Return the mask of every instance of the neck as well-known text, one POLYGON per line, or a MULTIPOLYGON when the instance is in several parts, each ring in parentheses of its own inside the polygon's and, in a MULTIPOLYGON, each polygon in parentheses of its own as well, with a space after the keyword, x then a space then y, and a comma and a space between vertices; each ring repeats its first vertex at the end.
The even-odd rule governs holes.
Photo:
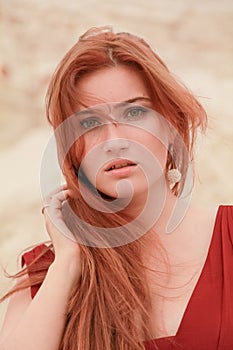
POLYGON ((145 222, 149 223, 152 230, 161 233, 167 233, 167 228, 173 212, 175 208, 180 200, 178 197, 173 194, 167 184, 165 185, 157 182, 152 188, 151 186, 149 191, 135 195, 129 205, 124 209, 124 213, 133 219, 144 220, 140 223, 144 224, 145 222))

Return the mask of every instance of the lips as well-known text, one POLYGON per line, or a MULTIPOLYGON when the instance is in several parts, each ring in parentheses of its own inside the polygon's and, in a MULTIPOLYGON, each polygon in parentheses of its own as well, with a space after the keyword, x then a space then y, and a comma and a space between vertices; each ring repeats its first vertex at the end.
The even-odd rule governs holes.
POLYGON ((119 169, 128 167, 138 165, 134 162, 129 160, 123 159, 118 159, 120 160, 116 160, 110 163, 106 166, 105 171, 109 172, 110 171, 119 169))

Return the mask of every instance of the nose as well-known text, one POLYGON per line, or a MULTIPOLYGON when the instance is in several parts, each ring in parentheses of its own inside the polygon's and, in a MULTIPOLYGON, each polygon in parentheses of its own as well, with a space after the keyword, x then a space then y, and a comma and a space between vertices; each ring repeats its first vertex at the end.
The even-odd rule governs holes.
POLYGON ((125 134, 125 133, 122 132, 122 129, 120 125, 116 123, 112 123, 107 126, 107 137, 103 145, 103 148, 106 153, 112 153, 117 155, 121 153, 129 148, 129 141, 125 134))

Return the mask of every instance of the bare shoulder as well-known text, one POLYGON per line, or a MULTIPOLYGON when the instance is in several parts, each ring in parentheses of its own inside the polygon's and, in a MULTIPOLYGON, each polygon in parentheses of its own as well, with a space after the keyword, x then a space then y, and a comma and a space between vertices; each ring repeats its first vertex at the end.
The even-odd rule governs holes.
POLYGON ((212 238, 218 210, 218 207, 211 207, 207 208, 203 207, 194 206, 190 209, 187 220, 187 224, 188 230, 193 243, 193 247, 196 247, 197 251, 207 254, 212 238))
POLYGON ((175 258, 174 263, 181 263, 185 261, 203 261, 203 257, 206 257, 209 249, 213 234, 217 211, 217 208, 204 208, 192 205, 187 212, 182 222, 179 226, 169 237, 165 237, 163 241, 167 250, 175 258))
MULTIPOLYGON (((31 302, 32 298, 31 300, 30 288, 27 288, 23 290, 15 293, 10 297, 2 328, 0 332, 0 344, 3 342, 5 337, 10 333, 12 329, 14 329, 19 322, 20 318, 23 314, 31 302)), ((19 278, 17 282, 17 283, 21 282, 29 276, 26 275, 24 276, 19 278)))
POLYGON ((213 233, 218 207, 203 208, 192 204, 189 207, 181 223, 168 235, 163 233, 158 233, 160 241, 167 253, 171 264, 178 264, 190 261, 203 261, 203 257, 206 257, 209 249, 213 233))
POLYGON ((211 234, 212 234, 214 227, 218 210, 218 207, 208 207, 192 206, 190 210, 188 223, 190 226, 190 231, 193 227, 196 232, 196 233, 201 232, 201 233, 205 232, 211 234))

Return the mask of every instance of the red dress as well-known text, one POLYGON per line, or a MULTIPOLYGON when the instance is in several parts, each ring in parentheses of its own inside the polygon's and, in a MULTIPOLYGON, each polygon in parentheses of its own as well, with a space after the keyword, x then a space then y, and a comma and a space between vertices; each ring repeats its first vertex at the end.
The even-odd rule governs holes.
MULTIPOLYGON (((189 301, 177 332, 175 336, 150 340, 144 342, 146 350, 155 350, 153 349, 165 350, 233 350, 233 206, 220 206, 217 213, 212 238, 207 257, 200 276, 189 301)), ((41 251, 44 247, 42 245, 23 255, 23 261, 27 266, 41 251)), ((52 262, 54 257, 53 253, 49 251, 40 259, 48 259, 52 262)), ((31 291, 33 297, 40 286, 35 286, 31 291)))

